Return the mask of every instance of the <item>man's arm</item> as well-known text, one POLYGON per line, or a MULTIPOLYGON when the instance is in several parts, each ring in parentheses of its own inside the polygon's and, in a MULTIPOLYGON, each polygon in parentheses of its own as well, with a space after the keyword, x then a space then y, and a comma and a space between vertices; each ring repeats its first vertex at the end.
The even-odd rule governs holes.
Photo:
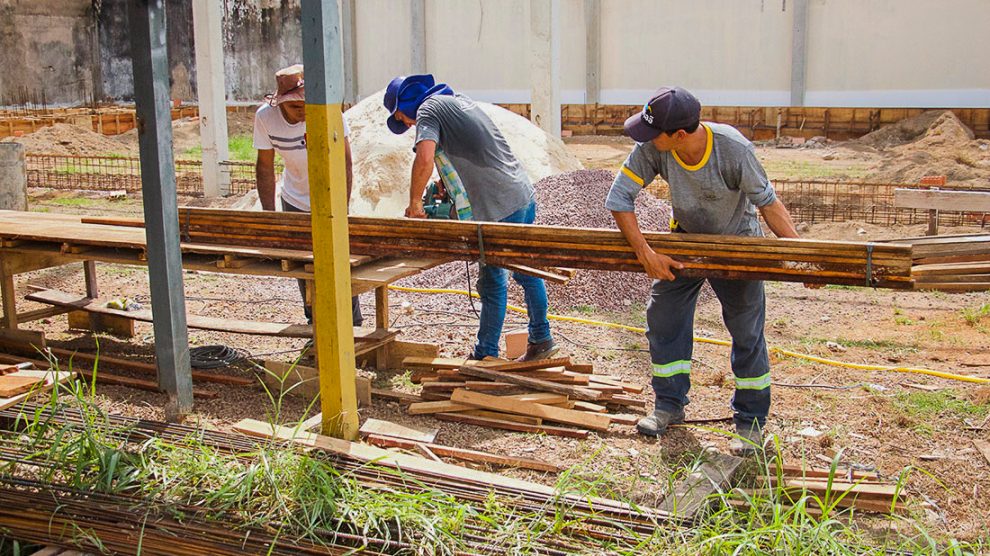
POLYGON ((656 252, 649 246, 639 226, 635 212, 625 212, 612 210, 612 214, 620 230, 633 249, 638 259, 643 265, 648 275, 658 280, 674 280, 675 276, 670 269, 682 269, 685 265, 665 255, 656 252))
POLYGON ((771 204, 759 208, 760 212, 771 231, 779 238, 799 238, 798 233, 789 213, 785 206, 779 199, 775 199, 771 204))
POLYGON ((424 140, 417 143, 416 148, 416 155, 412 170, 410 190, 410 201, 404 216, 411 218, 425 218, 426 214, 423 208, 422 197, 433 171, 436 142, 431 140, 424 140))
POLYGON ((347 202, 350 203, 353 182, 352 159, 351 146, 348 137, 345 136, 344 141, 345 160, 346 178, 346 184, 347 202))
POLYGON ((256 170, 256 185, 263 210, 272 211, 276 210, 275 203, 275 196, 276 184, 274 160, 275 160, 275 153, 274 149, 260 149, 257 151, 256 170))

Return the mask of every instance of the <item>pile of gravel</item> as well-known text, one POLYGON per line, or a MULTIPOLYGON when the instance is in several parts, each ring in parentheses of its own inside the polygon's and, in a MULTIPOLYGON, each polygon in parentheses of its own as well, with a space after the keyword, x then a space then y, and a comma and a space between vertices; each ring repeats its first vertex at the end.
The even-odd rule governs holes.
MULTIPOLYGON (((605 198, 615 176, 615 172, 600 170, 581 170, 548 176, 535 184, 538 207, 536 224, 571 227, 616 228, 612 215, 604 206, 605 198)), ((575 308, 590 307, 600 311, 625 311, 635 303, 645 303, 652 280, 642 273, 581 270, 565 285, 547 283, 551 311, 564 311, 575 308)), ((397 285, 413 287, 467 289, 467 278, 463 261, 442 265, 401 281, 397 285)), ((670 220, 670 205, 645 192, 637 197, 636 212, 641 228, 645 230, 664 230, 670 220)), ((510 280, 510 303, 523 305, 521 288, 510 280)), ((459 311, 463 302, 453 303, 449 300, 424 303, 431 306, 438 302, 459 311)), ((477 279, 477 265, 471 264, 471 288, 477 279)))
MULTIPOLYGON (((604 169, 575 171, 547 177, 535 184, 538 205, 537 224, 573 227, 584 227, 618 229, 612 216, 604 206, 606 196, 615 177, 615 173, 604 169)), ((560 311, 581 307, 591 307, 601 311, 626 311, 633 303, 646 303, 652 279, 641 273, 581 270, 565 285, 547 283, 551 309, 560 311)), ((653 231, 667 229, 671 213, 670 205, 644 191, 636 199, 636 213, 641 229, 653 231)))

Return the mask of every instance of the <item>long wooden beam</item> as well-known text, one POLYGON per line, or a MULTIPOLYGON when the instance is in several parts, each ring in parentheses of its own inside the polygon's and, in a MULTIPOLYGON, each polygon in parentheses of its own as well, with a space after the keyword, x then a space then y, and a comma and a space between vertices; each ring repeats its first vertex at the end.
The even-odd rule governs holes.
MULTIPOLYGON (((491 223, 351 217, 349 223, 351 252, 358 254, 387 254, 447 259, 478 260, 494 264, 513 264, 640 272, 644 269, 621 233, 615 230, 491 223)), ((902 244, 800 240, 692 234, 646 233, 647 240, 653 248, 684 263, 686 268, 678 273, 687 276, 792 281, 829 284, 864 285, 892 288, 910 288, 911 248, 902 244)), ((294 249, 309 249, 312 243, 308 220, 292 214, 241 212, 228 210, 183 208, 180 212, 180 227, 184 241, 202 243, 245 244, 294 249)))

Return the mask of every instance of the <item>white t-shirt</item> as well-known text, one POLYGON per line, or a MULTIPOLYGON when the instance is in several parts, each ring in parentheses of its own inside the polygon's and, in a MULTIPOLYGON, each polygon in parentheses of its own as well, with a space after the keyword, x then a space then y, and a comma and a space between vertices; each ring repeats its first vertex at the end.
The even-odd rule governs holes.
MULTIPOLYGON (((310 198, 306 141, 306 122, 288 124, 278 107, 265 103, 260 106, 255 115, 253 147, 259 150, 275 150, 283 159, 285 167, 280 182, 282 199, 295 207, 306 211, 310 211, 310 198)), ((349 127, 345 117, 343 120, 344 136, 349 136, 349 127)))

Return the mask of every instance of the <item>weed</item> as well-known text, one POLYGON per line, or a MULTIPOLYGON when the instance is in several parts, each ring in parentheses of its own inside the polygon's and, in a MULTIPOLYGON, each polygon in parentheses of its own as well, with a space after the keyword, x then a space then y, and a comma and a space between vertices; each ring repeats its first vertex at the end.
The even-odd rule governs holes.
POLYGON ((948 390, 939 391, 901 392, 895 398, 898 409, 910 417, 922 419, 932 419, 943 416, 966 417, 982 417, 990 413, 990 406, 982 404, 974 404, 968 400, 955 397, 954 391, 948 390))
MULTIPOLYGON (((229 137, 228 142, 229 153, 231 161, 253 161, 257 155, 257 151, 253 145, 253 136, 249 134, 242 134, 229 137)), ((194 146, 183 151, 182 156, 184 158, 199 160, 202 158, 202 146, 194 146)))
POLYGON ((917 324, 914 320, 908 317, 904 316, 897 316, 893 319, 895 324, 901 326, 907 326, 917 324))
POLYGON ((978 308, 965 308, 960 311, 960 313, 964 320, 970 325, 974 327, 981 323, 981 322, 985 316, 990 315, 990 304, 984 304, 978 308))

